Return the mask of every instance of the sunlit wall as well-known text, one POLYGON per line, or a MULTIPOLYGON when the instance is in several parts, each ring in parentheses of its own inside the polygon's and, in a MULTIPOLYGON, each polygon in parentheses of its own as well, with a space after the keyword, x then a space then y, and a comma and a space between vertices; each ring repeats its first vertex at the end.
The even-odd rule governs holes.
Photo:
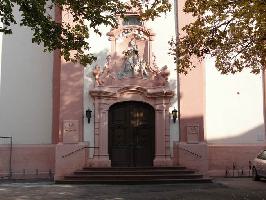
POLYGON ((209 58, 206 62, 206 118, 205 120, 207 140, 211 143, 235 143, 240 144, 264 142, 265 138, 263 111, 263 99, 262 76, 261 74, 257 75, 251 74, 247 69, 242 72, 234 75, 221 75, 214 66, 214 59, 209 58))
MULTIPOLYGON (((0 94, 1 92, 1 65, 2 51, 2 41, 3 35, 4 34, 0 33, 0 94)), ((1 24, 0 23, 0 25, 1 25, 1 24)))
MULTIPOLYGON (((19 144, 47 144, 51 143, 52 105, 52 76, 53 58, 52 54, 43 53, 42 47, 31 43, 32 32, 28 29, 17 25, 12 27, 13 34, 3 36, 2 47, 1 70, 0 110, 0 135, 5 136, 13 136, 14 143, 19 144)), ((19 14, 18 10, 15 10, 16 19, 19 19, 19 14)))

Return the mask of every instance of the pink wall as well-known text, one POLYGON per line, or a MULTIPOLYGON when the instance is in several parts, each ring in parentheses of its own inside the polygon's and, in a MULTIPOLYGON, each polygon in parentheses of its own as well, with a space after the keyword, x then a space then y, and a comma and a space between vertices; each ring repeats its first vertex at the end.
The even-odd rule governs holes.
POLYGON ((198 67, 192 71, 187 75, 180 75, 180 116, 181 114, 180 123, 181 132, 180 135, 180 142, 187 142, 187 126, 193 124, 199 124, 199 141, 204 141, 204 128, 205 106, 205 82, 204 69, 203 64, 198 64, 198 67))
POLYGON ((254 144, 240 145, 235 144, 233 145, 220 145, 216 144, 218 145, 209 145, 208 147, 209 163, 209 175, 214 176, 224 176, 226 168, 228 169, 230 174, 228 175, 232 175, 233 162, 235 163, 236 169, 240 170, 243 169, 246 176, 247 174, 248 176, 249 162, 249 161, 253 161, 253 160, 258 153, 264 148, 265 148, 265 144, 263 145, 254 144))
POLYGON ((61 96, 60 103, 60 131, 59 136, 61 143, 63 140, 63 126, 64 120, 78 120, 78 141, 73 140, 74 143, 78 142, 83 140, 83 89, 84 85, 83 84, 84 80, 83 75, 84 68, 81 65, 68 62, 62 62, 61 71, 61 85, 60 98, 61 96))
MULTIPOLYGON (((77 121, 77 131, 73 133, 77 135, 72 138, 79 138, 72 141, 71 140, 70 136, 67 141, 71 142, 76 143, 83 140, 83 98, 84 76, 83 78, 84 67, 79 64, 75 64, 71 62, 66 62, 60 55, 60 53, 57 49, 54 53, 53 82, 53 143, 63 142, 63 132, 64 134, 63 126, 64 120, 72 120, 77 121)), ((64 12, 62 15, 62 11, 58 8, 56 8, 55 12, 56 22, 66 21, 71 22, 71 16, 64 12)))
POLYGON ((74 171, 79 170, 85 167, 88 156, 88 152, 89 153, 87 148, 88 144, 84 143, 74 144, 62 144, 62 143, 56 145, 56 153, 55 158, 56 156, 55 167, 55 180, 59 180, 63 179, 64 175, 68 175, 74 172, 74 171))
POLYGON ((174 157, 173 159, 175 164, 187 167, 187 168, 192 169, 198 171, 204 175, 208 175, 208 161, 209 163, 208 156, 208 147, 206 143, 189 144, 181 142, 176 142, 175 144, 174 142, 174 147, 173 151, 174 153, 174 157))
POLYGON ((250 175, 249 172, 249 161, 253 162, 252 161, 261 150, 266 148, 265 144, 263 145, 245 144, 247 145, 236 145, 238 144, 230 145, 219 144, 213 145, 208 145, 205 143, 193 144, 182 143, 175 143, 174 148, 174 163, 192 169, 198 170, 205 175, 212 176, 225 176, 226 170, 227 168, 228 172, 228 176, 233 176, 233 162, 235 166, 234 176, 241 176, 242 170, 243 169, 244 174, 242 175, 246 176, 250 175))
MULTIPOLYGON (((52 125, 52 143, 55 144, 59 142, 59 138, 60 116, 60 81, 61 65, 61 61, 60 50, 55 50, 54 52, 53 71, 53 113, 52 120, 53 118, 52 125)), ((62 12, 60 8, 56 7, 55 12, 55 18, 56 22, 61 22, 62 20, 62 12)))
MULTIPOLYGON (((60 116, 59 125, 60 129, 59 134, 59 142, 77 143, 83 140, 83 98, 84 76, 84 66, 77 63, 75 65, 74 63, 65 61, 62 56, 61 61, 60 97, 60 116), (65 136, 64 129, 64 120, 75 121, 75 131, 65 136), (64 141, 64 137, 68 139, 64 141)), ((62 14, 62 22, 66 22, 71 24, 73 21, 72 17, 66 10, 62 14)))
MULTIPOLYGON (((12 166, 13 178, 38 178, 49 177, 49 170, 53 170, 51 171, 54 172, 55 164, 55 145, 14 145, 12 153, 12 166), (38 169, 38 175, 36 175, 36 169, 38 169), (24 174, 25 171, 25 176, 24 174)), ((1 145, 0 148, 0 176, 9 174, 9 159, 10 147, 7 145, 1 145)))
MULTIPOLYGON (((204 63, 200 63, 197 59, 193 59, 193 63, 198 67, 191 71, 186 75, 181 74, 179 83, 180 83, 180 125, 180 131, 181 129, 180 138, 180 142, 187 142, 187 126, 195 124, 199 124, 199 141, 204 141, 204 128, 205 106, 205 74, 204 63)), ((183 1, 178 1, 178 9, 179 27, 179 31, 182 36, 184 34, 181 29, 186 25, 193 20, 192 16, 185 14, 182 10, 184 6, 185 0, 181 0, 183 1)))

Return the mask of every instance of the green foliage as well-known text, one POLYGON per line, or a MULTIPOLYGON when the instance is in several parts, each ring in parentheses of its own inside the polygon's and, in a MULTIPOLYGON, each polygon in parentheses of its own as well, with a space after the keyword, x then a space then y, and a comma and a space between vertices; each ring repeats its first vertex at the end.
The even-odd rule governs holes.
POLYGON ((192 15, 195 20, 181 29, 187 34, 184 36, 180 36, 177 42, 173 40, 170 41, 171 49, 171 54, 175 55, 179 73, 187 74, 189 70, 196 66, 191 62, 191 58, 196 57, 203 60, 207 54, 216 57, 216 68, 223 74, 234 73, 242 71, 245 68, 249 68, 251 72, 257 74, 266 65, 265 61, 266 57, 266 0, 187 0, 183 11, 192 15))
POLYGON ((44 51, 52 51, 56 49, 60 49, 62 54, 67 61, 78 62, 85 66, 95 60, 95 57, 91 54, 89 52, 90 47, 86 40, 89 36, 89 29, 93 29, 96 33, 101 34, 98 27, 103 24, 107 26, 115 27, 118 25, 117 16, 121 16, 123 17, 127 10, 132 6, 136 8, 140 11, 142 20, 153 19, 162 13, 170 10, 171 6, 168 0, 153 0, 153 3, 149 5, 142 0, 130 0, 130 3, 124 3, 119 0, 0 0, 0 19, 3 25, 0 29, 0 32, 7 34, 12 34, 12 25, 17 23, 13 14, 14 6, 18 6, 22 16, 20 23, 20 25, 29 27, 33 32, 33 36, 32 41, 38 44, 43 44, 44 48, 44 51), (50 14, 55 7, 60 8, 71 15, 72 22, 65 21, 61 22, 55 21, 54 14, 50 14), (89 28, 84 22, 88 20, 89 28))

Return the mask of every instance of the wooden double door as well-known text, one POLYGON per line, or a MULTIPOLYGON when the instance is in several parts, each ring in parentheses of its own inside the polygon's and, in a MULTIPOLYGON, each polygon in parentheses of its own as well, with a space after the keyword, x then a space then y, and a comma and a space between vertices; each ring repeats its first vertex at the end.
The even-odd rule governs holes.
POLYGON ((152 166, 154 157, 155 145, 155 112, 153 108, 148 104, 140 102, 124 102, 112 105, 109 110, 108 123, 108 149, 111 161, 112 167, 137 167, 152 166))

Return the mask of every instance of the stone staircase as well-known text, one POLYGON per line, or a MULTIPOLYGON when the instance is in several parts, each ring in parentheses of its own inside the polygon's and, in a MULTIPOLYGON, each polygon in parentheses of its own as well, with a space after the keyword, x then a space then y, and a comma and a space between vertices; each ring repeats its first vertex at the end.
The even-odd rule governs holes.
POLYGON ((76 171, 71 175, 65 176, 63 180, 54 181, 58 184, 141 184, 172 183, 210 183, 213 181, 209 178, 205 178, 201 175, 192 170, 187 169, 184 167, 179 166, 175 167, 129 167, 123 167, 101 168, 88 168, 86 167, 82 170, 76 171))

